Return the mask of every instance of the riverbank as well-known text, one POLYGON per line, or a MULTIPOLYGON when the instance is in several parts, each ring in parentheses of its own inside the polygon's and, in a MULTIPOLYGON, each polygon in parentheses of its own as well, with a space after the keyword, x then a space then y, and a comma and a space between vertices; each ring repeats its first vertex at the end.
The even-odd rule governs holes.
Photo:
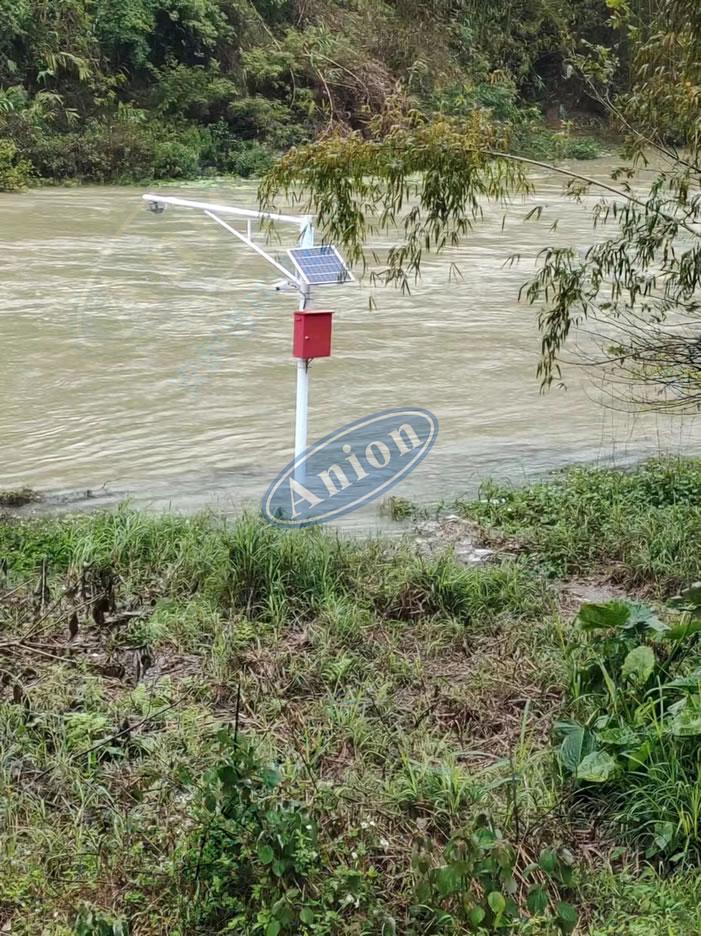
MULTIPOLYGON (((234 134, 224 142, 201 129, 196 133, 192 127, 172 126, 163 131, 160 125, 145 127, 116 125, 106 122, 100 126, 32 138, 6 139, 0 149, 0 192, 10 192, 51 185, 74 186, 84 184, 126 185, 169 184, 192 182, 203 184, 227 180, 260 179, 286 150, 255 139, 237 139, 234 134)), ((577 129, 566 126, 559 130, 549 127, 538 112, 523 110, 511 128, 514 154, 558 164, 565 160, 593 160, 620 150, 624 141, 605 125, 596 123, 577 129)), ((301 134, 299 139, 308 142, 314 137, 301 134)))
POLYGON ((658 459, 627 473, 582 468, 525 489, 484 488, 480 500, 450 507, 495 554, 465 566, 450 550, 427 552, 413 541, 350 540, 319 529, 285 535, 249 516, 230 523, 213 517, 151 516, 128 510, 49 520, 0 520, 0 576, 3 857, 0 861, 0 921, 14 933, 88 934, 291 933, 444 933, 492 930, 520 916, 522 931, 603 934, 690 933, 699 929, 696 723, 694 614, 668 605, 675 591, 699 577, 701 462, 658 459), (653 704, 660 686, 678 703, 671 719, 653 704))

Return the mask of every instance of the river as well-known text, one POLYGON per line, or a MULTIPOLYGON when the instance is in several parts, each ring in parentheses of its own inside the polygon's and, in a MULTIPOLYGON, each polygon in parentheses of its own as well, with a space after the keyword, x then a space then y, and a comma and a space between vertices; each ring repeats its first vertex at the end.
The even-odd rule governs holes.
MULTIPOLYGON (((171 209, 159 216, 145 210, 139 187, 43 188, 0 197, 2 289, 0 308, 0 490, 28 485, 45 493, 48 508, 73 509, 110 504, 127 497, 137 505, 193 510, 208 507, 230 513, 255 502, 291 455, 296 371, 291 356, 291 319, 296 297, 272 290, 276 272, 199 212, 171 209)), ((568 463, 603 460, 623 463, 660 451, 694 453, 701 447, 698 419, 621 413, 608 407, 595 381, 579 368, 567 372, 568 388, 541 395, 535 375, 539 346, 534 309, 517 301, 519 288, 532 270, 535 255, 548 242, 586 248, 593 239, 590 211, 593 196, 581 206, 563 196, 561 178, 539 173, 536 195, 510 209, 502 230, 502 211, 493 210, 461 247, 426 260, 421 283, 407 297, 393 288, 373 288, 366 282, 317 290, 312 306, 334 309, 334 356, 314 362, 311 372, 310 441, 374 410, 411 404, 429 408, 440 420, 440 437, 428 459, 396 489, 396 494, 428 502, 474 492, 487 476, 520 481, 568 463), (546 209, 540 222, 523 220, 535 203, 546 209), (505 263, 515 252, 523 259, 514 267, 505 263), (451 261, 461 270, 462 278, 451 277, 451 261)), ((168 186, 163 193, 255 207, 255 185, 247 181, 168 186)), ((613 162, 603 159, 580 165, 587 174, 605 178, 613 162)), ((375 504, 350 522, 368 527, 380 524, 375 504)), ((377 239, 369 246, 381 248, 390 244, 377 239)), ((285 260, 283 245, 274 249, 285 260)))

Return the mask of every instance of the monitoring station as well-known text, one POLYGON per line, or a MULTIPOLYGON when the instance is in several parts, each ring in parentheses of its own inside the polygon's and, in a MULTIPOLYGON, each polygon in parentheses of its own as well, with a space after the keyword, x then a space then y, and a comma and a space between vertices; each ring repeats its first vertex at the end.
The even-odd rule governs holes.
MULTIPOLYGON (((314 245, 315 235, 312 217, 288 215, 148 193, 142 196, 152 211, 159 215, 168 207, 192 209, 202 212, 249 248, 264 258, 284 279, 274 284, 276 289, 291 288, 297 291, 300 301, 293 320, 293 355, 297 360, 296 406, 294 458, 298 459, 307 448, 309 385, 309 365, 314 358, 327 357, 331 355, 332 311, 316 311, 309 308, 313 287, 342 285, 352 281, 353 277, 336 247, 329 245, 314 245), (290 269, 273 257, 265 247, 253 239, 265 222, 293 226, 297 231, 296 245, 287 250, 290 269), (234 227, 228 221, 245 225, 245 231, 234 227)), ((304 468, 300 465, 297 477, 303 476, 304 468)))

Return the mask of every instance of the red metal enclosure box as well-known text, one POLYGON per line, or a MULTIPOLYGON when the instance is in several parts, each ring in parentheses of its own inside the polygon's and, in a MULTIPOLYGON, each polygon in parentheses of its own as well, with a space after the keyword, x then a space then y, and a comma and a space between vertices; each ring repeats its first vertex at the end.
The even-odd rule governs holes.
POLYGON ((322 311, 301 310, 294 313, 293 353, 294 357, 306 359, 331 356, 332 319, 332 312, 322 311))

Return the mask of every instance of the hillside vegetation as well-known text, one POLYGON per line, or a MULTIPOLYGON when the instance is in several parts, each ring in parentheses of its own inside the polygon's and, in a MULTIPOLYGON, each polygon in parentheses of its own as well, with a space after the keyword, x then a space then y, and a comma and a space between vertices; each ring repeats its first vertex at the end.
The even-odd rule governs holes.
POLYGON ((502 0, 490 5, 474 0, 405 0, 110 0, 0 0, 0 189, 13 189, 37 179, 102 181, 153 178, 187 178, 209 173, 255 174, 265 168, 274 154, 337 128, 362 129, 370 119, 398 108, 463 116, 478 106, 519 127, 517 144, 554 154, 565 145, 577 156, 595 153, 592 141, 565 141, 544 130, 544 113, 556 120, 592 107, 576 77, 566 81, 568 55, 584 43, 615 45, 619 36, 609 25, 605 0, 502 0))

